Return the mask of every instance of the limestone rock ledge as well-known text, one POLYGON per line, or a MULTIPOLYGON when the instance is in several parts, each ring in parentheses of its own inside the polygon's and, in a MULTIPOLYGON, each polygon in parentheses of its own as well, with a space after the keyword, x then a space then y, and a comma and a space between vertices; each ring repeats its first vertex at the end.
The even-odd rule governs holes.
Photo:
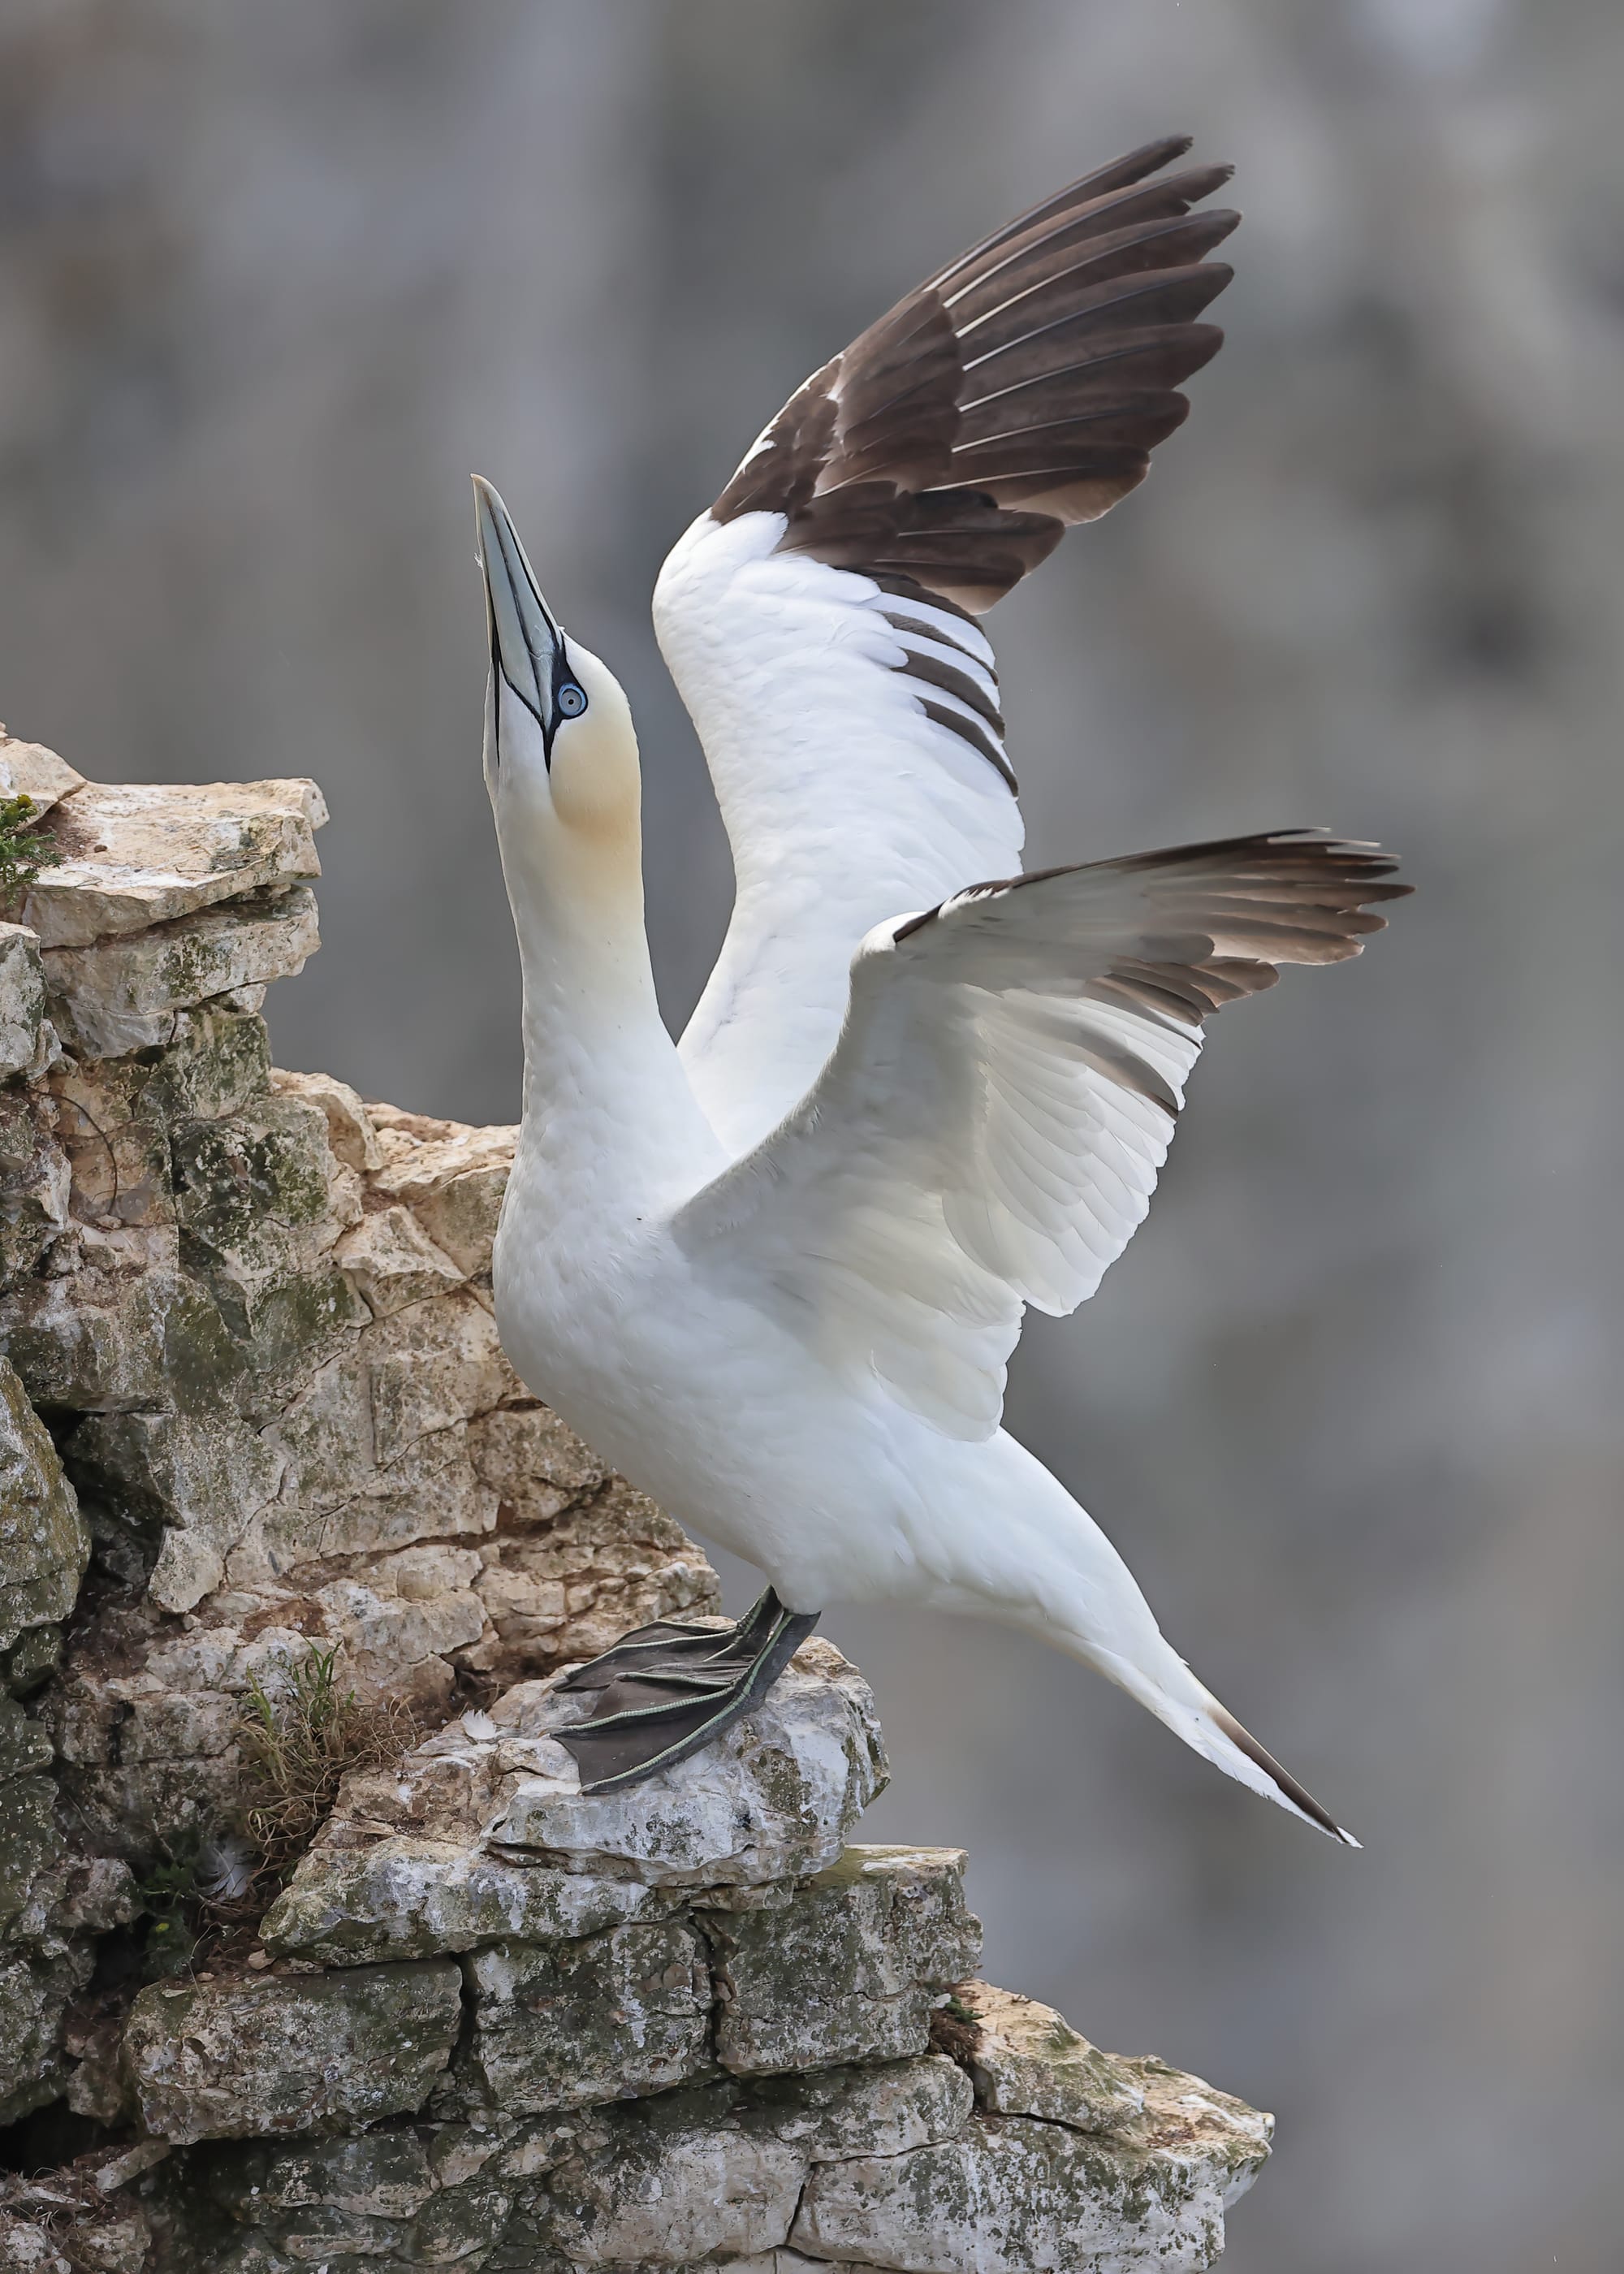
POLYGON ((523 1389, 501 1355, 492 1314, 489 1257, 515 1136, 365 1103, 339 1079, 273 1069, 261 1000, 315 950, 320 793, 307 781, 107 788, 0 728, 0 787, 33 795, 62 852, 0 929, 0 2267, 124 2274, 350 2274, 433 2265, 497 2270, 890 2268, 908 2274, 1018 2274, 1207 2265, 1222 2248, 1223 2213, 1267 2156, 1270 2121, 1177 2072, 1099 2052, 1049 2012, 981 1984, 961 1852, 852 1844, 886 1768, 870 1693, 831 1645, 809 1642, 761 1708, 711 1750, 622 1796, 586 1796, 556 1733, 586 1702, 557 1690, 557 1672, 653 1617, 714 1614, 717 1584, 700 1550, 523 1389), (363 1699, 397 1699, 431 1735, 342 1785, 337 1804, 268 1910, 227 1907, 201 1958, 159 1946, 165 1903, 198 1902, 239 1804, 244 1701, 284 1696, 315 1649, 363 1699))
MULTIPOLYGON (((490 1253, 514 1136, 367 1105, 342 1081, 274 1070, 260 1005, 267 983, 297 971, 317 946, 314 835, 327 811, 311 782, 109 788, 83 781, 35 746, 0 742, 0 770, 29 783, 65 856, 29 890, 26 925, 0 927, 0 1036, 12 1079, 0 1082, 0 1343, 62 1457, 53 1471, 94 1544, 95 1619, 82 1622, 41 1706, 66 1795, 106 1849, 141 1865, 206 1827, 230 1800, 241 1699, 312 1644, 341 1646, 347 1679, 435 1713, 591 1653, 643 1620, 715 1608, 715 1579, 700 1551, 526 1393, 501 1355, 492 1313, 490 1253)), ((12 1590, 40 1586, 17 1537, 17 1578, 0 1571, 0 1620, 12 1590)))
POLYGON ((314 834, 327 813, 309 781, 106 788, 0 729, 0 787, 34 797, 63 860, 40 871, 16 922, 0 923, 0 2125, 67 2095, 86 2118, 117 2111, 94 1975, 97 1937, 130 1924, 153 1872, 174 1874, 235 1805, 239 1717, 251 1682, 274 1690, 299 1656, 337 1645, 346 1682, 433 1715, 594 1651, 642 1620, 715 1608, 715 1580, 700 1550, 523 1391, 501 1355, 492 1315, 488 1263, 513 1136, 366 1106, 342 1081, 274 1070, 260 1005, 268 983, 297 971, 317 945, 314 834))
POLYGON ((145 2129, 188 2148, 154 2177, 147 2209, 162 2263, 192 2274, 291 2274, 296 2267, 452 2264, 500 2270, 736 2268, 772 2274, 833 2263, 947 2274, 1207 2266, 1222 2248, 1223 2216, 1267 2156, 1269 2120, 1163 2065, 1102 2055, 1049 2011, 974 1981, 981 1930, 965 1903, 963 1851, 854 1847, 847 1839, 885 1770, 868 1688, 831 1645, 810 1642, 761 1709, 715 1749, 622 1796, 582 1796, 574 1763, 554 1736, 588 1702, 537 1682, 409 1751, 396 1773, 350 1778, 327 1832, 261 1924, 262 1948, 233 1975, 140 1992, 123 2044, 145 2129))

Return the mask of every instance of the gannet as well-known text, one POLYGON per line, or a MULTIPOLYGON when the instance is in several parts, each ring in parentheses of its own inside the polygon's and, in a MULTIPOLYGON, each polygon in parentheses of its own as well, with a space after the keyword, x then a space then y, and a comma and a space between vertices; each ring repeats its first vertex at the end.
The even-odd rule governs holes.
POLYGON ((1237 216, 1192 211, 1229 169, 1166 170, 1188 143, 1162 141, 1063 190, 930 278, 800 388, 670 554, 656 589, 656 630, 703 741, 734 854, 737 899, 721 958, 680 1046, 661 1023, 643 922, 638 747, 626 697, 607 666, 560 626, 497 492, 475 479, 490 651, 483 757, 523 975, 523 1119, 494 1250, 495 1312, 505 1348, 525 1384, 682 1523, 760 1567, 768 1590, 733 1629, 661 1622, 568 1677, 593 1703, 564 1736, 591 1791, 647 1777, 708 1743, 760 1696, 832 1601, 905 1601, 997 1618, 1053 1642, 1120 1685, 1219 1769, 1341 1840, 1350 1836, 1205 1688, 1166 1640, 1124 1560, 1067 1489, 999 1426, 1007 1367, 1026 1305, 1064 1314, 1091 1295, 1145 1215, 1210 1013, 1274 983, 1280 966, 1354 956, 1401 885, 1374 847, 1294 829, 1020 874, 1022 835, 989 647, 975 620, 1079 522, 1097 517, 1136 485, 1187 406, 1175 388, 1213 355, 1222 335, 1198 319, 1231 273, 1207 257, 1237 216))

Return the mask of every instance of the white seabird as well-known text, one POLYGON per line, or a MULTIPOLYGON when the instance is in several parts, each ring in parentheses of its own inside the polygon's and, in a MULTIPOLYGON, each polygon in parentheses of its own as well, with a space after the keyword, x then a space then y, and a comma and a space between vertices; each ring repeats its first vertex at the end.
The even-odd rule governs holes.
POLYGON ((1187 1669, 1111 1543, 1064 1487, 999 1427, 1006 1367, 1027 1302, 1060 1314, 1089 1297, 1145 1214, 1211 1011, 1273 983, 1282 963, 1341 960, 1380 925, 1394 863, 1370 847, 1293 830, 1019 876, 1022 834, 989 645, 974 621, 1079 522, 1098 516, 1144 477, 1150 450, 1185 414, 1177 388, 1222 336, 1197 319, 1230 273, 1207 257, 1237 216, 1191 211, 1229 169, 1164 170, 1189 146, 1162 142, 1071 186, 931 278, 799 391, 666 561, 655 598, 660 642, 701 734, 734 852, 737 902, 720 960, 680 1048, 661 1023, 644 930, 636 737, 620 684, 551 614, 500 498, 475 483, 491 641, 484 758, 523 971, 524 1116, 494 1252, 496 1312, 507 1352, 525 1382, 679 1520, 761 1567, 769 1590, 733 1630, 666 1623, 640 1631, 572 1678, 598 1698, 566 1739, 597 1789, 642 1778, 706 1743, 760 1694, 831 1602, 905 1600, 996 1617, 1056 1644, 1116 1682, 1224 1772, 1340 1839, 1349 1837, 1187 1669))

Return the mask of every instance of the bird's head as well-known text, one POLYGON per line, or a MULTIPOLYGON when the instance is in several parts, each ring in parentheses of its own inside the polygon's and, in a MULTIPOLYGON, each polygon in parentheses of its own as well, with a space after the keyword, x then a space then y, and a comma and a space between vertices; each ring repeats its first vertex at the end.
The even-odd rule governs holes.
POLYGON ((591 889, 640 862, 640 772, 635 736, 625 693, 605 665, 562 629, 545 603, 510 516, 495 489, 475 477, 479 557, 485 589, 490 662, 485 717, 484 771, 512 890, 515 855, 549 893, 577 885, 591 889))

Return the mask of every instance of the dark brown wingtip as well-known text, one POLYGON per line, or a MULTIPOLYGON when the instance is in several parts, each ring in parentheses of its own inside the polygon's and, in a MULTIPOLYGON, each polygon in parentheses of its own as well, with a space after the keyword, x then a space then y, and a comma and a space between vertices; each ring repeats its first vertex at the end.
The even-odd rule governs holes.
MULTIPOLYGON (((945 283, 963 268, 1046 221, 1135 184, 1162 171, 1193 147, 1194 136, 1163 137, 1140 146, 1101 167, 1077 177, 977 242, 929 280, 936 286, 945 283)), ((1229 179, 1234 168, 1224 168, 1222 178, 1229 179)))
POLYGON ((1356 1849, 1361 1845, 1306 1790, 1227 1710, 1214 1703, 1211 1710, 1213 1720, 1229 1739, 1273 1781, 1291 1804, 1314 1825, 1340 1843, 1356 1849))
POLYGON ((1222 331, 1197 319, 1230 279, 1229 264, 1207 259, 1238 216, 1192 216, 1192 209, 1231 177, 1228 164, 1169 169, 1192 146, 1185 136, 1148 143, 1071 184, 984 238, 906 297, 799 390, 711 508, 718 522, 759 509, 785 515, 784 547, 857 573, 898 578, 980 614, 1052 551, 1067 525, 1100 517, 1145 478, 1153 449, 1181 423, 1186 405, 1177 389, 1218 350, 1222 331))

